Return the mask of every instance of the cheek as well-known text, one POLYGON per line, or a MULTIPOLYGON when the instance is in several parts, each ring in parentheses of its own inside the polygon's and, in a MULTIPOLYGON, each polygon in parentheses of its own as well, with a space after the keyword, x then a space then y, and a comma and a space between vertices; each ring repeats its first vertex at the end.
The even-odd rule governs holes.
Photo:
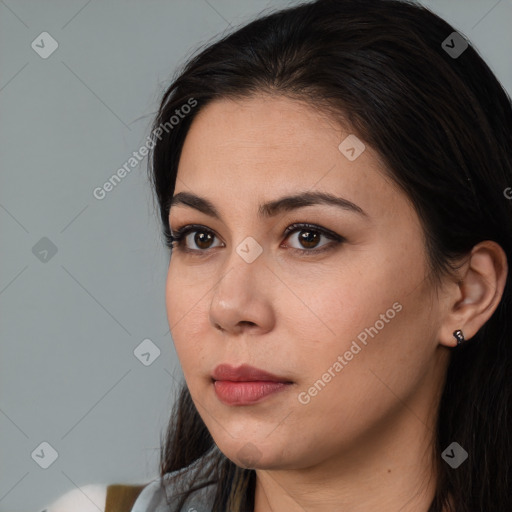
POLYGON ((170 264, 168 271, 166 284, 165 297, 167 316, 176 352, 185 373, 189 367, 196 363, 201 356, 201 338, 199 334, 200 324, 205 325, 201 315, 204 315, 204 302, 200 301, 205 292, 201 290, 201 281, 196 279, 192 281, 177 270, 177 266, 170 264))
POLYGON ((335 344, 341 340, 351 340, 378 321, 379 330, 383 328, 379 315, 384 314, 386 320, 394 318, 400 306, 396 305, 394 310, 392 305, 402 299, 403 293, 401 284, 397 278, 397 272, 393 265, 375 264, 370 255, 358 257, 358 262, 340 264, 339 268, 323 276, 318 284, 318 291, 305 300, 307 307, 298 303, 293 308, 291 302, 286 306, 289 312, 295 311, 296 320, 311 334, 311 338, 329 345, 335 344))
MULTIPOLYGON (((362 293, 354 303, 365 305, 364 315, 356 315, 354 310, 348 307, 331 318, 337 334, 327 339, 319 339, 311 329, 308 342, 305 335, 301 347, 298 366, 302 369, 300 385, 297 394, 298 405, 296 409, 305 423, 311 423, 313 431, 317 417, 325 418, 321 430, 327 432, 337 431, 340 439, 352 439, 386 416, 401 408, 401 402, 396 397, 408 397, 423 377, 429 353, 416 346, 423 340, 411 338, 411 326, 416 325, 419 330, 428 328, 418 316, 413 303, 420 298, 414 294, 393 303, 394 295, 373 295, 370 300, 362 293)), ((349 297, 354 298, 354 294, 338 295, 340 301, 349 297)))
POLYGON ((370 367, 386 366, 391 367, 408 359, 420 357, 411 341, 411 334, 415 332, 425 333, 429 328, 429 317, 425 302, 428 292, 425 276, 425 269, 420 241, 408 242, 408 247, 383 246, 378 250, 358 255, 346 260, 346 264, 329 274, 322 276, 320 291, 307 301, 308 308, 287 306, 288 313, 295 316, 294 331, 302 340, 299 357, 303 368, 308 368, 308 380, 321 378, 337 360, 338 356, 345 356, 342 365, 351 366, 352 377, 359 378, 356 372, 364 373, 366 379, 370 367))

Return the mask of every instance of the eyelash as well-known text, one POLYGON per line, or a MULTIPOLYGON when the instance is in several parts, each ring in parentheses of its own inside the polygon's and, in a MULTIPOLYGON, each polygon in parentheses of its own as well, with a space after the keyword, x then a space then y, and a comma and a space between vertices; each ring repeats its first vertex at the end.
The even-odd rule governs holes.
MULTIPOLYGON (((319 249, 302 249, 292 248, 290 249, 304 256, 315 255, 334 248, 340 243, 344 242, 345 238, 318 226, 306 223, 295 223, 287 227, 283 234, 286 238, 294 232, 306 230, 322 234, 327 238, 335 242, 326 244, 319 249)), ((167 244, 171 249, 175 247, 179 252, 196 254, 202 257, 208 254, 209 249, 203 250, 189 249, 184 244, 186 236, 190 233, 197 231, 210 234, 216 237, 215 233, 211 230, 200 225, 192 224, 180 227, 170 236, 167 244)))

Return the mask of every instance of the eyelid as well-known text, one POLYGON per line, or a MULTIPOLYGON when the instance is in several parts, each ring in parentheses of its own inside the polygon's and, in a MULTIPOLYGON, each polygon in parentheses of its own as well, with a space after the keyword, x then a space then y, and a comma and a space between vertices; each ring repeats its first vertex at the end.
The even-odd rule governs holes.
MULTIPOLYGON (((318 225, 306 222, 294 222, 286 228, 282 236, 288 238, 291 233, 298 232, 309 229, 316 232, 333 241, 333 243, 323 245, 318 248, 308 249, 299 249, 294 247, 290 247, 291 250, 304 254, 308 253, 312 255, 319 253, 339 243, 346 241, 346 238, 328 229, 318 225)), ((221 239, 214 230, 203 225, 197 224, 186 224, 177 228, 171 232, 171 241, 168 245, 172 248, 175 241, 178 249, 188 253, 203 255, 208 254, 211 248, 203 250, 199 249, 189 249, 183 243, 188 235, 196 231, 200 231, 210 234, 219 239, 221 239)))

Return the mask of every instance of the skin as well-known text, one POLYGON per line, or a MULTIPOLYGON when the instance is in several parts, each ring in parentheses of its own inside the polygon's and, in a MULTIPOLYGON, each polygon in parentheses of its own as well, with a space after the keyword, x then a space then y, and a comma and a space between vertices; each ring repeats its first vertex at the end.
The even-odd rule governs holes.
POLYGON ((427 511, 435 492, 435 467, 432 451, 435 419, 456 329, 461 329, 469 340, 495 311, 503 291, 507 271, 505 254, 495 242, 483 242, 474 248, 454 278, 446 278, 438 289, 430 280, 421 222, 407 197, 386 175, 380 157, 369 145, 355 161, 349 161, 337 147, 352 132, 311 105, 288 98, 259 94, 243 100, 215 100, 199 113, 187 135, 180 160, 175 193, 186 191, 208 198, 221 213, 221 221, 182 204, 170 208, 171 231, 193 222, 211 230, 216 237, 199 245, 194 233, 187 235, 187 246, 207 256, 188 254, 174 248, 169 266, 166 293, 167 314, 175 346, 193 401, 220 450, 237 465, 256 468, 255 512, 344 510, 348 512, 391 511, 427 511), (218 401, 210 375, 219 363, 249 364, 291 380, 294 384, 254 405, 230 406, 218 401), (286 195, 308 191, 325 191, 352 201, 366 212, 367 217, 326 205, 313 205, 266 219, 257 218, 258 204, 286 195), (371 327, 397 301, 402 307, 358 353, 305 405, 297 397, 319 380, 365 328, 371 327), (324 252, 303 257, 293 249, 312 249, 334 243, 319 233, 316 244, 300 242, 301 228, 283 237, 284 229, 294 222, 307 222, 332 231, 347 239, 324 252), (249 264, 235 250, 248 235, 262 247, 262 253, 249 264))

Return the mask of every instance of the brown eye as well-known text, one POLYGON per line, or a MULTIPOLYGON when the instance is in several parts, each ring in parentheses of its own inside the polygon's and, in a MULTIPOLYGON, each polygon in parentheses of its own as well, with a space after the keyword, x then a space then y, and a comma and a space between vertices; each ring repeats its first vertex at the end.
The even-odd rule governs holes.
POLYGON ((184 252, 200 254, 201 253, 206 253, 208 249, 212 248, 212 242, 216 236, 213 232, 201 226, 189 225, 175 231, 171 236, 171 241, 170 246, 173 247, 176 245, 177 249, 184 252))
POLYGON ((317 232, 310 230, 301 230, 299 233, 299 243, 303 244, 305 248, 311 249, 315 247, 319 240, 321 235, 317 232))
POLYGON ((194 243, 201 249, 206 249, 210 248, 211 243, 213 239, 212 235, 210 233, 198 231, 195 231, 195 234, 193 238, 194 243))
POLYGON ((290 234, 298 233, 298 241, 299 247, 291 247, 294 251, 299 251, 300 254, 307 255, 308 253, 312 255, 328 250, 346 239, 341 236, 314 225, 304 224, 293 224, 286 229, 285 234, 287 238, 291 238, 290 234), (319 243, 322 237, 333 241, 330 243, 325 243, 319 246, 319 243))
MULTIPOLYGON (((293 224, 286 229, 283 235, 286 239, 291 238, 291 233, 299 233, 298 241, 300 247, 291 247, 292 250, 302 255, 313 255, 333 248, 346 239, 337 234, 318 226, 307 224, 293 224), (322 237, 332 241, 331 242, 318 245, 322 237)), ((185 253, 195 254, 201 256, 209 254, 209 249, 213 248, 212 241, 217 237, 214 232, 200 225, 187 225, 175 231, 170 238, 170 245, 172 248, 176 244, 177 249, 185 253)))

